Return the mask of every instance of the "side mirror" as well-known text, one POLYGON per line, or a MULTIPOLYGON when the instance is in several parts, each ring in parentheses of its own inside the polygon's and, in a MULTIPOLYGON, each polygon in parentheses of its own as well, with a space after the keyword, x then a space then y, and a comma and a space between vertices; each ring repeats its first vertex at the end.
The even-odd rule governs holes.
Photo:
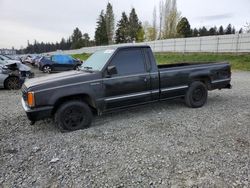
POLYGON ((112 75, 117 74, 117 70, 115 66, 109 66, 108 65, 107 70, 108 75, 112 75))

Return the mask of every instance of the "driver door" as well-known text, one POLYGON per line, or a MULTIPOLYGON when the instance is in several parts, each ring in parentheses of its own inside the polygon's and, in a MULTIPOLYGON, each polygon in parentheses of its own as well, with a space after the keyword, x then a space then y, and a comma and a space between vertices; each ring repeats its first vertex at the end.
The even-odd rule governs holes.
POLYGON ((106 78, 103 79, 103 83, 105 94, 105 106, 106 110, 125 107, 127 106, 131 106, 147 102, 151 100, 151 94, 150 87, 151 89, 150 80, 150 74, 146 70, 145 62, 145 58, 143 52, 139 47, 134 49, 122 49, 116 53, 108 66, 111 67, 115 67, 117 72, 116 74, 110 75, 107 74, 106 78))

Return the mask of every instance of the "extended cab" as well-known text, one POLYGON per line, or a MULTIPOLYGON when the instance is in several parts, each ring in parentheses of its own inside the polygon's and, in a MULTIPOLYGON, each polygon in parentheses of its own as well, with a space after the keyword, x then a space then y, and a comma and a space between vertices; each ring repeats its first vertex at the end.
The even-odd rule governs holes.
POLYGON ((113 49, 99 51, 95 53, 84 63, 79 71, 71 71, 28 80, 22 88, 22 104, 29 119, 33 122, 46 118, 53 117, 57 125, 61 128, 67 130, 75 130, 88 127, 91 123, 93 114, 100 114, 122 108, 123 108, 151 102, 182 97, 185 98, 186 105, 193 108, 201 107, 206 103, 208 90, 231 88, 231 69, 229 63, 225 62, 217 63, 184 63, 164 65, 157 65, 152 52, 149 46, 127 46, 113 49))

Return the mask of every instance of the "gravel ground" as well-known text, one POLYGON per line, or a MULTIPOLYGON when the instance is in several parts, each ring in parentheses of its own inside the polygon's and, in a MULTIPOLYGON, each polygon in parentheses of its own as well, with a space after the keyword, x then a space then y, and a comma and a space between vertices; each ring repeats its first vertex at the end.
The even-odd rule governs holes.
POLYGON ((200 109, 191 109, 186 107, 183 102, 179 100, 153 104, 132 109, 122 111, 96 118, 91 128, 71 133, 61 133, 50 120, 38 122, 31 127, 21 106, 20 97, 20 91, 10 91, 0 90, 0 103, 1 107, 0 120, 0 187, 165 187, 250 187, 249 181, 250 177, 249 165, 250 155, 250 72, 234 72, 233 77, 233 89, 210 92, 207 105, 200 109))

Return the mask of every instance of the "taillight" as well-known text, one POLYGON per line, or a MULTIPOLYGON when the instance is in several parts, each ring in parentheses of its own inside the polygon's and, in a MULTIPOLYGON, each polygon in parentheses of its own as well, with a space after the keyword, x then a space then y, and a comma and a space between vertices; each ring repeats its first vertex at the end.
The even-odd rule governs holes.
POLYGON ((34 92, 28 92, 27 95, 27 103, 29 107, 34 107, 35 105, 35 99, 34 92))

